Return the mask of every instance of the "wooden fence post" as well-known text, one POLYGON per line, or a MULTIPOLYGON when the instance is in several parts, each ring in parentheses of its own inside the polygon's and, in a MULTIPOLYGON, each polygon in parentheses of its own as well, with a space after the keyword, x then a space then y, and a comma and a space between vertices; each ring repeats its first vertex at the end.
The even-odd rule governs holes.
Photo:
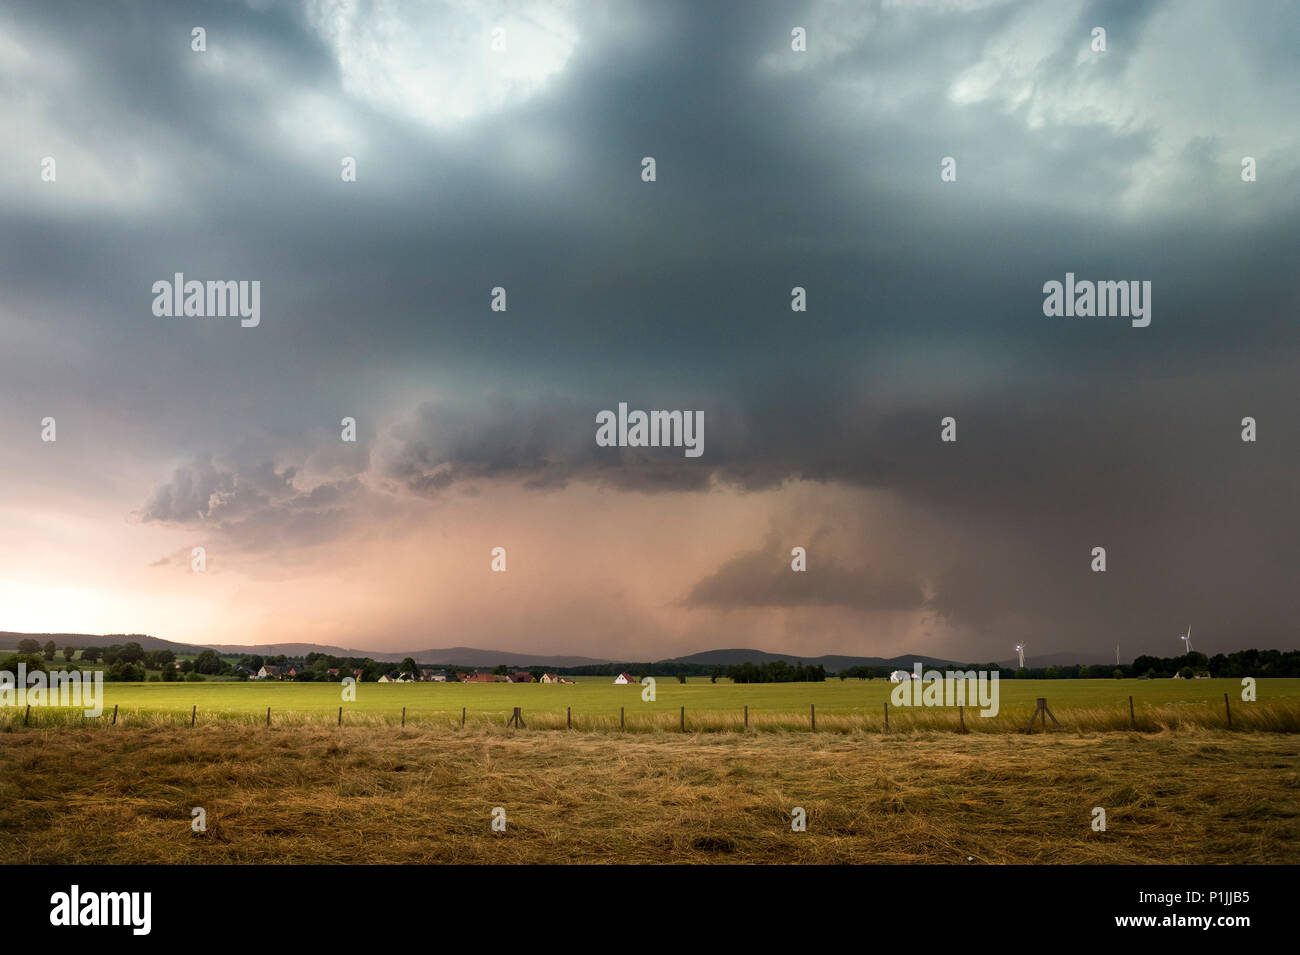
POLYGON ((685 709, 683 705, 681 708, 681 721, 680 723, 682 732, 685 733, 685 709))
POLYGON ((889 729, 888 702, 885 702, 884 707, 884 731, 888 733, 889 729))
POLYGON ((811 731, 815 733, 816 732, 815 709, 815 704, 810 704, 811 708, 811 731))
POLYGON ((405 725, 406 711, 406 707, 403 707, 401 717, 401 726, 403 729, 405 725))
POLYGON ((1231 713, 1228 693, 1224 692, 1225 708, 1227 716, 1227 725, 1230 730, 1232 727, 1231 713))
POLYGON ((1037 698, 1037 707, 1032 715, 1028 724, 1024 732, 1028 733, 1032 732, 1032 727, 1035 720, 1042 714, 1042 724, 1045 732, 1047 727, 1047 719, 1050 717, 1055 725, 1059 726, 1060 724, 1047 706, 1046 698, 1037 698))
POLYGON ((461 727, 464 728, 466 720, 466 709, 464 706, 462 709, 462 716, 461 727))
POLYGON ((112 725, 116 724, 118 712, 118 706, 119 705, 115 704, 112 719, 112 725))
POLYGON ((24 727, 28 726, 29 719, 30 715, 31 705, 30 703, 26 705, 26 710, 24 720, 24 727))
POLYGON ((566 728, 571 730, 571 706, 566 708, 566 728))
POLYGON ((747 731, 749 725, 748 714, 748 707, 746 704, 744 707, 744 727, 747 731))
POLYGON ((620 707, 620 731, 624 731, 625 724, 624 707, 620 707))
POLYGON ((1130 729, 1136 729, 1133 698, 1130 694, 1129 700, 1130 706, 1130 729))
POLYGON ((271 707, 268 706, 267 711, 266 722, 266 726, 270 728, 271 720, 271 707))
POLYGON ((195 704, 192 709, 191 727, 193 727, 196 721, 197 705, 195 704))
POLYGON ((964 720, 963 705, 958 705, 959 720, 960 726, 960 731, 965 734, 966 730, 964 720))
POLYGON ((342 723, 343 708, 341 705, 338 710, 338 726, 341 727, 342 723))

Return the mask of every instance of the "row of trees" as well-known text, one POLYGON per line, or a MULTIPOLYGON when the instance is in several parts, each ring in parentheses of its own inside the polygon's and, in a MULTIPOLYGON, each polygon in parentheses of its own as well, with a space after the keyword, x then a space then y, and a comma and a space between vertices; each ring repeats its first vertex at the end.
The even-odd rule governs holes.
MULTIPOLYGON (((108 665, 120 662, 124 664, 139 664, 150 670, 158 670, 175 662, 175 653, 169 649, 145 651, 137 641, 123 644, 113 644, 106 648, 91 646, 83 649, 70 645, 63 647, 62 652, 64 662, 72 664, 79 651, 81 661, 87 663, 103 662, 108 665)), ((46 662, 54 662, 58 651, 56 643, 49 639, 44 645, 32 638, 25 638, 18 644, 18 653, 31 656, 39 656, 46 662)))
POLYGON ((1137 656, 1131 664, 1090 666, 1086 665, 1018 669, 1013 672, 1002 671, 1002 677, 1013 676, 1020 679, 1044 679, 1133 678, 1166 679, 1178 675, 1187 679, 1206 672, 1213 678, 1272 677, 1300 677, 1300 651, 1287 651, 1250 649, 1211 657, 1197 651, 1171 657, 1137 656))
MULTIPOLYGON (((150 671, 161 671, 151 679, 171 682, 187 679, 202 679, 197 674, 203 672, 220 672, 212 667, 212 660, 220 662, 213 651, 205 651, 199 655, 207 668, 197 670, 195 661, 182 661, 178 670, 174 651, 167 649, 146 651, 135 641, 102 648, 93 646, 80 649, 74 646, 63 647, 63 661, 57 668, 65 670, 79 670, 78 664, 103 664, 104 680, 112 682, 138 682, 148 680, 150 671)), ((43 645, 31 638, 20 641, 17 654, 0 666, 13 672, 18 662, 23 662, 29 672, 53 669, 49 664, 56 663, 56 646, 52 640, 43 645)))
MULTIPOLYGON (((52 640, 47 641, 44 645, 32 638, 25 638, 18 644, 18 653, 27 656, 40 657, 47 662, 54 661, 58 650, 56 643, 52 640)), ((68 646, 63 649, 64 661, 71 662, 77 651, 76 647, 68 646)))
POLYGON ((825 682, 826 673, 823 665, 806 665, 802 663, 790 664, 782 659, 759 664, 748 662, 727 668, 726 675, 735 683, 780 683, 803 682, 825 682))
MULTIPOLYGON (((309 682, 341 682, 344 678, 353 677, 362 682, 375 682, 383 675, 397 669, 390 663, 379 663, 369 658, 341 657, 312 651, 303 660, 296 679, 309 682), (356 671, 360 671, 360 675, 356 676, 356 671)), ((401 669, 405 672, 418 674, 418 668, 409 656, 403 663, 401 669)))
MULTIPOLYGON (((172 649, 146 650, 136 641, 102 647, 62 647, 63 668, 73 668, 79 651, 82 664, 104 663, 105 679, 112 681, 199 680, 206 676, 237 676, 246 670, 255 673, 265 665, 296 668, 294 679, 306 682, 338 682, 349 676, 371 683, 387 673, 400 672, 419 677, 420 666, 409 656, 399 664, 314 652, 302 657, 243 655, 233 663, 207 648, 190 660, 182 660, 178 667, 172 649)), ((969 664, 959 668, 1000 672, 1003 678, 1031 679, 1148 678, 1190 677, 1207 672, 1214 677, 1300 677, 1300 652, 1250 649, 1210 657, 1195 651, 1175 657, 1138 656, 1131 664, 1115 666, 1077 665, 1004 669, 995 664, 969 664)), ((662 663, 616 663, 553 669, 565 675, 613 676, 622 673, 684 680, 689 676, 709 676, 714 683, 724 676, 737 683, 823 682, 826 678, 825 667, 777 660, 759 664, 750 662, 726 667, 714 664, 662 663)), ((9 658, 0 668, 13 670, 21 659, 30 671, 49 669, 60 649, 53 640, 24 639, 19 643, 17 655, 9 658)), ((852 666, 837 672, 840 680, 887 678, 895 667, 852 666)), ((500 664, 492 672, 502 674, 520 669, 500 664)), ((544 671, 536 666, 526 669, 537 681, 544 671)), ((447 667, 449 673, 474 667, 447 667)))
POLYGON ((1177 673, 1187 676, 1189 670, 1195 672, 1207 672, 1213 677, 1235 678, 1248 677, 1265 678, 1300 677, 1300 651, 1259 650, 1254 648, 1226 654, 1217 654, 1211 658, 1197 651, 1173 657, 1138 656, 1129 670, 1134 674, 1155 677, 1170 677, 1177 673))
MULTIPOLYGON (((1210 657, 1196 651, 1174 657, 1138 656, 1131 664, 1111 665, 1076 665, 1018 668, 1013 670, 994 664, 954 664, 949 667, 938 665, 935 669, 947 669, 998 671, 1003 679, 1080 679, 1148 677, 1152 679, 1171 678, 1176 674, 1188 679, 1204 672, 1215 678, 1268 677, 1300 677, 1300 651, 1286 651, 1249 649, 1210 657)), ((893 668, 856 666, 838 672, 839 679, 854 678, 861 679, 888 678, 893 668)))

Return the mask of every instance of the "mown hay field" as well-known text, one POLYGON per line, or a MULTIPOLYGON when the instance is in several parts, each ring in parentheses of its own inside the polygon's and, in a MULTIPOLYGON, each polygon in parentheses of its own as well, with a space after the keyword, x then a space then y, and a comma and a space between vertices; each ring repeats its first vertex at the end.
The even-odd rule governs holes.
POLYGON ((1300 863, 1300 736, 1195 730, 1153 733, 954 734, 949 732, 817 734, 788 732, 681 735, 519 731, 485 725, 456 729, 316 725, 263 727, 218 721, 190 728, 164 724, 105 729, 62 727, 0 731, 0 863, 937 863, 967 865, 1021 863, 1300 863), (790 828, 794 808, 806 810, 807 831, 790 828), (1107 811, 1105 832, 1092 829, 1095 806, 1107 811), (206 812, 206 831, 191 828, 196 806, 206 812), (505 810, 505 832, 492 831, 492 812, 505 810))
MULTIPOLYGON (((251 725, 263 723, 269 706, 274 726, 336 723, 342 705, 344 725, 387 725, 400 722, 405 708, 408 726, 434 729, 459 727, 463 711, 467 724, 502 725, 518 706, 529 729, 566 729, 581 731, 619 731, 621 707, 625 732, 681 732, 681 707, 685 707, 687 732, 738 732, 744 730, 747 706, 750 731, 809 731, 815 705, 818 732, 881 732, 892 688, 886 681, 831 680, 824 683, 756 684, 658 679, 653 702, 643 699, 643 686, 615 686, 606 678, 582 678, 575 684, 358 684, 355 701, 343 702, 339 684, 282 682, 106 683, 104 716, 86 721, 78 710, 0 708, 0 729, 28 722, 31 726, 107 724, 116 704, 122 725, 163 722, 188 725, 196 707, 199 725, 219 720, 251 725)), ((1053 714, 1066 730, 1107 731, 1228 728, 1223 694, 1228 694, 1235 730, 1300 733, 1300 679, 1257 680, 1255 702, 1242 702, 1239 680, 1000 680, 998 716, 982 717, 969 705, 959 717, 954 707, 889 707, 892 731, 955 730, 1002 733, 1024 728, 1039 696, 1046 698, 1053 714), (1134 699, 1134 723, 1130 725, 1129 695, 1134 699)))

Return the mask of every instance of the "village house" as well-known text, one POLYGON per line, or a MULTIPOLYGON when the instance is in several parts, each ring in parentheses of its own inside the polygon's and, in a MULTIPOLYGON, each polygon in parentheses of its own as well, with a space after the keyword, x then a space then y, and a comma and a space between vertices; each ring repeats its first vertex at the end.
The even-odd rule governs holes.
POLYGON ((263 665, 257 672, 257 679, 282 679, 282 671, 280 667, 269 665, 263 665))
POLYGON ((508 677, 490 673, 483 673, 477 672, 470 674, 466 674, 461 682, 474 683, 485 683, 506 682, 508 677))
POLYGON ((559 683, 559 679, 557 675, 552 673, 543 673, 539 681, 540 683, 547 684, 554 684, 559 683))
POLYGON ((518 671, 509 675, 509 681, 512 683, 530 683, 534 682, 531 673, 524 671, 518 671))
POLYGON ((625 685, 638 683, 636 679, 633 675, 626 673, 621 673, 612 681, 616 685, 625 685))

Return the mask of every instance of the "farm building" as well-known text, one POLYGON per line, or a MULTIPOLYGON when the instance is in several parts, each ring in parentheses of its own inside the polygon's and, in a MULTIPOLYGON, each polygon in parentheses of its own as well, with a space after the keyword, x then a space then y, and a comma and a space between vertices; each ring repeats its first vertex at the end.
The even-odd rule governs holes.
POLYGON ((427 682, 446 682, 448 678, 446 672, 442 670, 431 668, 421 668, 420 675, 421 680, 427 682))
POLYGON ((616 685, 624 685, 637 683, 636 678, 630 674, 626 673, 621 673, 612 681, 616 685))
POLYGON ((509 681, 512 683, 533 683, 533 678, 530 672, 523 671, 518 671, 509 675, 509 681))
POLYGON ((914 674, 905 670, 900 669, 893 671, 890 675, 890 683, 900 683, 914 678, 914 674))
POLYGON ((462 682, 473 683, 484 683, 507 682, 507 677, 502 676, 490 673, 476 673, 466 674, 462 682))
POLYGON ((264 665, 257 671, 257 679, 278 679, 282 678, 281 668, 276 666, 264 665))
POLYGON ((544 673, 538 682, 545 684, 555 684, 559 682, 559 679, 557 675, 553 673, 544 673))

